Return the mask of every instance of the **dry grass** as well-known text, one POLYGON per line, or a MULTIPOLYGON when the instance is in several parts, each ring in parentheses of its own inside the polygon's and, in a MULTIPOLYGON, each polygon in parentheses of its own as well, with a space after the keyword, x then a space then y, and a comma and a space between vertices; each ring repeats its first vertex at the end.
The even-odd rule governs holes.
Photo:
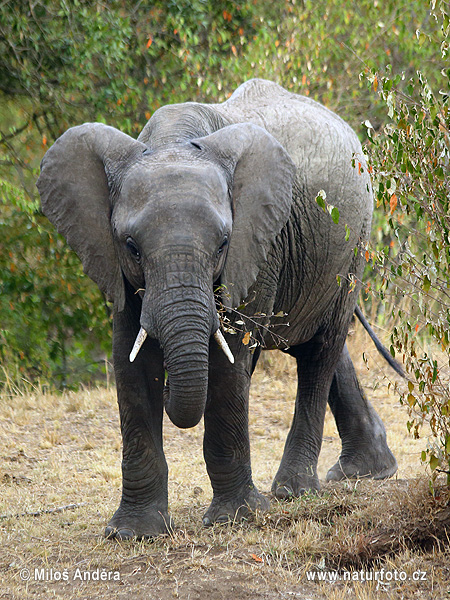
MULTIPOLYGON (((114 389, 85 391, 61 396, 16 390, 0 397, 0 491, 0 577, 3 581, 0 598, 116 598, 253 599, 300 598, 336 600, 382 598, 445 598, 450 592, 447 531, 450 521, 449 497, 444 491, 431 495, 418 457, 425 440, 413 440, 406 434, 406 413, 387 388, 389 372, 359 333, 352 342, 361 379, 387 427, 390 445, 400 465, 396 479, 386 482, 359 481, 324 485, 323 494, 284 504, 273 501, 269 514, 256 514, 249 523, 203 529, 199 523, 212 495, 202 456, 202 427, 180 431, 166 421, 164 437, 170 472, 169 503, 176 527, 172 536, 141 543, 118 543, 105 541, 100 534, 120 499, 120 435, 114 389), (121 581, 84 582, 74 578, 79 568, 81 573, 109 572, 121 581), (336 569, 341 577, 354 577, 349 581, 308 581, 311 571, 329 578, 336 569), (382 569, 393 580, 363 581, 382 569), (369 358, 369 370, 360 358, 362 343, 369 358), (21 581, 22 569, 29 569, 31 581, 21 581), (35 581, 35 569, 46 579, 35 581), (70 581, 56 581, 60 574, 70 581)), ((265 358, 255 374, 252 389, 250 418, 254 480, 263 493, 268 493, 279 462, 292 415, 295 392, 295 372, 290 358, 273 354, 265 358)), ((318 473, 322 479, 339 455, 339 440, 333 420, 328 414, 318 473)))

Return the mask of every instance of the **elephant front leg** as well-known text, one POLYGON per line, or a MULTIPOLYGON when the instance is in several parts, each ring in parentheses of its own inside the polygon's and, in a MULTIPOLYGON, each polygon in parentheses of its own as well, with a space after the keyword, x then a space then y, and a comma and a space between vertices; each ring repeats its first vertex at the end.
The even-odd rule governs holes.
POLYGON ((328 402, 333 413, 342 443, 342 451, 339 460, 327 473, 327 480, 337 481, 348 478, 369 477, 376 479, 383 479, 393 476, 397 469, 397 462, 387 444, 386 433, 383 423, 367 399, 359 384, 349 352, 345 346, 342 352, 332 383, 328 402))
POLYGON ((213 491, 213 500, 203 519, 203 524, 207 526, 217 523, 231 522, 245 518, 255 509, 266 510, 270 507, 269 500, 258 492, 252 480, 248 423, 248 405, 250 382, 252 367, 252 357, 246 349, 236 351, 232 348, 237 362, 232 367, 215 344, 210 347, 211 365, 209 375, 209 383, 208 400, 205 412, 204 456, 213 491))
POLYGON ((114 318, 113 354, 123 442, 122 481, 122 497, 119 507, 106 527, 105 534, 107 538, 134 539, 150 538, 167 532, 170 527, 170 521, 168 513, 168 472, 162 446, 162 426, 164 374, 162 353, 158 345, 154 340, 148 339, 134 362, 130 364, 129 355, 139 327, 139 321, 134 318, 127 306, 124 311, 114 318))
POLYGON ((313 341, 290 349, 289 353, 297 358, 298 388, 293 422, 287 438, 281 463, 272 486, 272 493, 281 500, 300 496, 306 492, 320 490, 320 485, 317 473, 317 466, 322 440, 326 406, 334 368, 334 363, 329 352, 325 352, 318 341, 313 341))

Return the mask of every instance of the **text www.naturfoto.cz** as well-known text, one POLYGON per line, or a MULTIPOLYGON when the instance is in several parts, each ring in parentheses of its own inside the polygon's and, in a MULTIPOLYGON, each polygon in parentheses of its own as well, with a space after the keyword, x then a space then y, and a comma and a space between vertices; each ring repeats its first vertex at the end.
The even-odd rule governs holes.
POLYGON ((416 571, 409 575, 404 571, 390 570, 382 569, 378 571, 346 571, 342 573, 335 571, 307 571, 306 576, 308 581, 312 581, 333 583, 338 581, 377 582, 381 584, 388 584, 392 582, 417 581, 427 581, 427 573, 423 571, 416 571))

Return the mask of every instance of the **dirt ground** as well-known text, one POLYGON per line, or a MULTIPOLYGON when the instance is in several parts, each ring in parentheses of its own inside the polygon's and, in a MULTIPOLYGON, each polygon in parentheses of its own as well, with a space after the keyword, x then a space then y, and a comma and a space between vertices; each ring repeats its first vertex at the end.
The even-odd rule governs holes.
MULTIPOLYGON (((104 540, 101 532, 120 501, 121 442, 114 389, 87 390, 61 395, 42 394, 39 390, 3 394, 0 399, 0 599, 45 598, 84 599, 123 598, 166 600, 177 598, 188 600, 356 599, 385 598, 441 599, 450 597, 450 575, 447 545, 436 537, 437 543, 415 542, 414 525, 401 540, 396 529, 408 526, 407 514, 427 512, 429 504, 421 504, 427 493, 427 482, 419 457, 427 439, 413 440, 406 431, 406 412, 388 386, 394 376, 374 352, 366 340, 369 369, 359 357, 362 353, 360 341, 355 354, 362 383, 387 427, 389 444, 399 463, 398 475, 389 481, 324 484, 321 495, 283 504, 272 499, 269 514, 257 514, 246 523, 202 528, 201 519, 212 497, 202 455, 202 425, 190 430, 178 430, 166 419, 164 433, 165 450, 169 466, 169 506, 175 525, 172 535, 149 542, 118 543, 104 540), (368 548, 379 548, 381 559, 358 563, 368 548), (384 545, 383 536, 391 536, 384 545)), ((250 418, 254 479, 259 489, 270 497, 271 480, 275 475, 291 420, 295 393, 295 369, 290 359, 269 354, 258 367, 252 384, 250 418)), ((339 455, 340 443, 331 414, 327 415, 318 473, 322 480, 339 455)), ((445 514, 447 504, 434 498, 435 510, 445 514)))

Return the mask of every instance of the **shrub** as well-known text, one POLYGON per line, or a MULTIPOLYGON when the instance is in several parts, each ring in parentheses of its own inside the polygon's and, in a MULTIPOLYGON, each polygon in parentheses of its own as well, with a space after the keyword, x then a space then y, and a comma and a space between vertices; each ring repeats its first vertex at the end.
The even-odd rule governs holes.
POLYGON ((432 85, 421 70, 408 79, 404 74, 372 69, 364 75, 386 104, 390 121, 377 133, 367 122, 368 145, 374 172, 374 190, 379 215, 375 229, 378 244, 372 258, 376 273, 374 280, 375 288, 396 324, 391 335, 391 352, 401 354, 410 375, 407 390, 401 394, 401 400, 409 410, 408 428, 418 437, 421 425, 426 419, 434 436, 422 454, 422 460, 427 461, 435 474, 441 470, 446 472, 450 484, 450 379, 448 369, 450 362, 450 180, 449 172, 450 162, 449 122, 450 69, 448 65, 450 36, 450 15, 447 3, 440 2, 437 7, 433 1, 431 16, 437 25, 432 36, 418 30, 416 36, 418 51, 424 46, 434 49, 437 71, 432 85))
POLYGON ((83 275, 80 263, 75 254, 69 250, 63 239, 55 233, 49 222, 38 213, 36 203, 26 202, 23 191, 2 181, 0 185, 0 221, 2 232, 0 259, 0 361, 9 376, 17 370, 19 377, 33 382, 39 380, 61 388, 88 380, 105 366, 102 352, 109 348, 110 326, 107 308, 96 286, 83 275))

